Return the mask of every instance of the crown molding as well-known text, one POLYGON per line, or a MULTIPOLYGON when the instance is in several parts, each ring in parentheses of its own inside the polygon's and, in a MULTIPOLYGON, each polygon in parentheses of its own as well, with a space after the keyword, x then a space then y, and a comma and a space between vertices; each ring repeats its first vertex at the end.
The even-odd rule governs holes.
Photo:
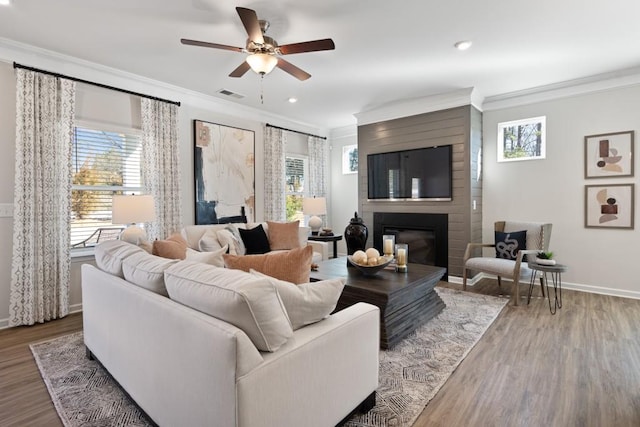
POLYGON ((354 125, 349 125, 336 128, 332 128, 330 132, 330 138, 333 140, 351 137, 357 137, 357 125, 353 124, 354 125))
POLYGON ((179 101, 186 106, 218 111, 222 114, 260 122, 268 122, 289 128, 293 127, 302 131, 322 135, 328 133, 327 129, 321 129, 310 124, 301 122, 205 94, 114 68, 95 63, 78 58, 0 37, 0 61, 10 63, 16 62, 33 67, 82 79, 141 93, 160 98, 179 101))
POLYGON ((445 93, 418 98, 396 101, 382 105, 373 109, 355 114, 358 125, 363 125, 412 116, 420 114, 468 105, 472 105, 482 112, 483 97, 472 87, 445 93))
POLYGON ((534 88, 487 97, 483 104, 484 111, 488 111, 514 107, 553 100, 568 97, 638 85, 640 84, 640 67, 636 67, 617 71, 590 76, 583 78, 566 81, 548 85, 540 86, 534 88))

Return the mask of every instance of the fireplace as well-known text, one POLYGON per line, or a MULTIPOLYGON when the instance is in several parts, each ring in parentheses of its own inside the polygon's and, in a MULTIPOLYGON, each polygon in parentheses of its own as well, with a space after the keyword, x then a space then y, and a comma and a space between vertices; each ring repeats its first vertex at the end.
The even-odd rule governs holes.
MULTIPOLYGON (((374 212, 373 221, 373 247, 382 250, 382 236, 386 234, 395 235, 396 243, 407 243, 409 247, 409 262, 431 265, 448 268, 448 214, 443 214, 374 212)), ((448 280, 448 271, 441 280, 448 280)))

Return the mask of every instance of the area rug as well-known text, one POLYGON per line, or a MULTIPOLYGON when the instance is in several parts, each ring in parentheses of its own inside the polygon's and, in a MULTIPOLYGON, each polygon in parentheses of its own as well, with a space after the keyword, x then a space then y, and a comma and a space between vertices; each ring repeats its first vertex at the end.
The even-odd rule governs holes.
MULTIPOLYGON (((375 407, 366 414, 356 414, 345 425, 352 427, 392 427, 411 426, 424 408, 492 323, 509 300, 443 288, 435 288, 447 307, 438 315, 391 349, 380 351, 380 376, 375 407)), ((85 426, 147 426, 151 425, 142 413, 97 362, 86 359, 82 336, 80 332, 30 346, 35 359, 63 424, 68 427, 85 426)))

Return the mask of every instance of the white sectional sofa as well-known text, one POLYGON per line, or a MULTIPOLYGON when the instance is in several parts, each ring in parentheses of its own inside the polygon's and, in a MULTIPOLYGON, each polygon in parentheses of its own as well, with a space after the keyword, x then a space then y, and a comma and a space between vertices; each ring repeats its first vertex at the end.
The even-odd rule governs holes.
MULTIPOLYGON (((246 280, 248 273, 184 261, 168 260, 144 253, 138 247, 121 242, 105 242, 110 257, 105 258, 99 246, 96 250, 96 267, 88 264, 82 265, 82 286, 84 337, 88 355, 96 358, 148 416, 160 426, 279 427, 326 427, 338 424, 355 409, 367 410, 374 404, 378 379, 379 309, 372 305, 360 303, 289 333, 284 342, 274 351, 259 351, 247 332, 230 323, 162 295, 165 284, 170 293, 188 293, 188 286, 195 286, 202 292, 218 292, 213 300, 216 304, 228 299, 234 308, 220 317, 236 316, 249 298, 252 291, 242 292, 230 287, 217 289, 212 283, 204 283, 207 276, 246 280)), ((264 311, 255 310, 254 317, 264 315, 264 311)))

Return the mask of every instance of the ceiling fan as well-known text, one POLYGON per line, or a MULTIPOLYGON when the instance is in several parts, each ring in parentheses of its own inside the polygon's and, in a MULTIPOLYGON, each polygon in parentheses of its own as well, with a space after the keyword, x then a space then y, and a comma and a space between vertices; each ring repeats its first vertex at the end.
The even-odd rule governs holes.
POLYGON ((302 81, 306 80, 312 76, 298 67, 280 57, 284 55, 335 49, 335 44, 330 38, 284 45, 280 46, 273 38, 265 35, 270 23, 265 20, 259 20, 255 11, 251 9, 240 7, 235 8, 249 36, 244 48, 214 43, 185 39, 181 39, 182 44, 242 52, 249 54, 244 62, 229 74, 230 77, 241 77, 250 69, 261 75, 267 74, 277 67, 302 81))

